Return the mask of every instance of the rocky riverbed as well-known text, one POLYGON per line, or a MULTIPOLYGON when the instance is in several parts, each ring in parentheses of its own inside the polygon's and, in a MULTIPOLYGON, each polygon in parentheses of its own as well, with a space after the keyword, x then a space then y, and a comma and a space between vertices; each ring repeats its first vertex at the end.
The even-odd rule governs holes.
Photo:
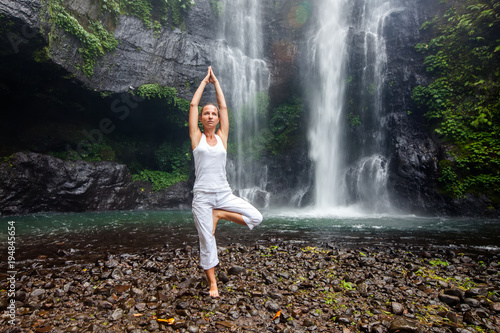
POLYGON ((25 268, 16 272, 16 326, 9 324, 7 284, 2 285, 0 304, 3 314, 0 320, 0 328, 6 332, 278 332, 500 332, 500 254, 486 251, 482 253, 427 246, 402 245, 397 247, 377 245, 363 248, 340 248, 333 244, 315 245, 286 241, 231 245, 219 248, 221 262, 218 268, 220 298, 211 299, 203 272, 198 266, 198 250, 189 246, 173 249, 167 247, 149 248, 134 253, 106 252, 91 253, 87 250, 61 250, 53 257, 41 256, 23 263, 25 268))

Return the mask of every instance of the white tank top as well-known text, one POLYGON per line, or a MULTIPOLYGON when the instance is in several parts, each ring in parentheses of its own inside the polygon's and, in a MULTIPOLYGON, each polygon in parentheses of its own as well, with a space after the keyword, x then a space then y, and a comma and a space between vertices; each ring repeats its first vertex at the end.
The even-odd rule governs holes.
POLYGON ((227 153, 221 138, 217 135, 215 135, 217 141, 216 145, 212 147, 207 143, 205 134, 203 134, 197 147, 193 150, 193 154, 195 163, 195 175, 196 177, 193 189, 194 191, 209 192, 218 192, 231 189, 226 177, 226 161, 227 153))

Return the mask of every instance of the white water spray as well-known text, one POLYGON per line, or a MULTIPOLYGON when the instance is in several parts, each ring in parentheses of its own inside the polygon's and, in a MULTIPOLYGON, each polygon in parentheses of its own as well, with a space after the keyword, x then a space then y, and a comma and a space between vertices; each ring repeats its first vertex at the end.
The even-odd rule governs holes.
POLYGON ((253 153, 251 139, 255 137, 259 130, 258 93, 268 89, 270 78, 270 73, 263 58, 260 2, 251 0, 222 0, 223 14, 221 18, 221 31, 215 53, 215 60, 216 74, 221 77, 221 83, 234 121, 236 138, 237 149, 236 160, 232 168, 228 168, 228 178, 233 188, 240 191, 240 195, 247 195, 250 201, 255 191, 265 191, 265 184, 262 184, 262 176, 265 171, 253 165, 251 159, 253 153))
POLYGON ((382 96, 387 59, 383 34, 384 19, 393 11, 391 1, 377 0, 358 1, 355 5, 345 0, 324 0, 317 5, 318 31, 309 41, 308 47, 311 61, 309 72, 313 79, 313 94, 310 100, 312 119, 309 132, 310 156, 315 166, 315 205, 319 211, 337 211, 351 205, 367 212, 386 212, 392 210, 387 189, 388 165, 384 149, 384 124, 382 96), (355 88, 349 84, 358 84, 355 88))

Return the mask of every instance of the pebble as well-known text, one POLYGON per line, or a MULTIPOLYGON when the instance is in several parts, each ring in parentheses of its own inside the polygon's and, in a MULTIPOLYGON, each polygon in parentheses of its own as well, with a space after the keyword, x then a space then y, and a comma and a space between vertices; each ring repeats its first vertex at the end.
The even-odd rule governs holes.
MULTIPOLYGON (((499 268, 499 253, 483 253, 479 259, 474 253, 466 253, 414 245, 366 246, 362 249, 341 248, 333 244, 323 247, 317 245, 275 240, 268 243, 228 245, 221 252, 217 269, 220 298, 212 299, 208 294, 208 287, 202 270, 194 264, 199 261, 197 249, 186 246, 178 249, 162 248, 143 249, 135 254, 92 253, 93 261, 86 261, 83 249, 58 251, 65 259, 48 257, 41 262, 27 260, 18 273, 16 319, 23 330, 34 332, 54 330, 60 332, 142 332, 146 331, 211 332, 372 332, 376 333, 399 332, 435 332, 472 332, 469 326, 474 326, 474 331, 500 331, 499 268), (432 265, 433 260, 446 261, 450 266, 432 265)), ((0 318, 0 331, 12 330, 8 316, 4 313, 0 318)), ((0 309, 5 311, 9 300, 1 296, 0 309)), ((0 288, 7 290, 5 282, 0 288)))

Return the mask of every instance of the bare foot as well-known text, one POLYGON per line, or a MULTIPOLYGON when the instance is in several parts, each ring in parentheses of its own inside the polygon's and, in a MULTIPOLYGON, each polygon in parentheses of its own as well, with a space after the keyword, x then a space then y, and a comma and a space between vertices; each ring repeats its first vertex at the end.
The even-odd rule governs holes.
POLYGON ((217 283, 213 283, 210 285, 210 289, 209 293, 211 297, 218 298, 219 296, 217 285, 217 283))

